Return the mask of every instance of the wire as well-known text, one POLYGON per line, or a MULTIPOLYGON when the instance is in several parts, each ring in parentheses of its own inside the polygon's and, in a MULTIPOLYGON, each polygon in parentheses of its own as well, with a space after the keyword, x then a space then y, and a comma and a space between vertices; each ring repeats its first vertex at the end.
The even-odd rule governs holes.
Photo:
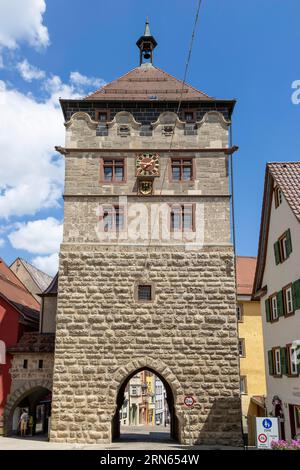
MULTIPOLYGON (((189 66, 191 58, 197 26, 199 19, 200 9, 202 4, 202 0, 198 0, 198 2, 191 38, 187 58, 185 66, 184 74, 182 82, 182 86, 177 108, 176 114, 179 115, 180 110, 185 86, 188 74, 189 66)), ((147 247, 147 254, 149 249, 152 241, 153 232, 157 218, 158 210, 157 210, 152 228, 150 234, 150 238, 149 243, 147 247)), ((167 163, 165 167, 159 193, 160 197, 162 194, 163 188, 165 181, 167 169, 167 163)), ((175 131, 176 121, 174 123, 171 136, 170 145, 168 151, 170 153, 172 148, 175 131)), ((145 269, 147 262, 147 256, 146 254, 146 258, 144 268, 145 269)))

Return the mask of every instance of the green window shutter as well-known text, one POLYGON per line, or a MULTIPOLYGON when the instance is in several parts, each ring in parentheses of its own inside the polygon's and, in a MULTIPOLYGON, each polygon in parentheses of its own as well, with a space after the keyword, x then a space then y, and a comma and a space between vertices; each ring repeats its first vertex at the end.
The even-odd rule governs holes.
POLYGON ((270 311, 270 299, 266 299, 265 301, 265 305, 266 321, 269 322, 270 322, 271 318, 270 311))
POLYGON ((293 283, 292 286, 293 305, 294 310, 299 309, 300 309, 300 279, 299 279, 293 283))
POLYGON ((287 350, 285 347, 281 347, 283 348, 280 348, 280 352, 281 368, 281 373, 286 375, 287 373, 288 375, 288 371, 287 354, 287 350))
POLYGON ((276 294, 277 302, 278 317, 283 316, 284 316, 284 306, 283 297, 283 293, 284 292, 280 291, 276 294))
POLYGON ((274 351, 270 350, 268 352, 268 360, 269 374, 272 375, 274 374, 273 357, 273 352, 274 351))
POLYGON ((289 228, 286 232, 286 237, 287 237, 286 241, 286 245, 287 257, 291 254, 292 250, 292 246, 291 235, 290 229, 289 228))
POLYGON ((274 243, 274 247, 275 261, 275 262, 277 266, 280 262, 280 246, 279 241, 277 241, 274 243))

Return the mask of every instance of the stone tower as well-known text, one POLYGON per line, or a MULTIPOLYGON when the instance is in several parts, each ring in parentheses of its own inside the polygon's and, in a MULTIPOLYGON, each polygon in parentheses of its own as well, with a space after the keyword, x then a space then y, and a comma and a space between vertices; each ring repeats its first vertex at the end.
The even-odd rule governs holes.
POLYGON ((66 130, 66 145, 58 150, 65 156, 64 234, 60 257, 51 436, 52 441, 107 443, 119 435, 119 412, 128 380, 139 371, 146 369, 155 373, 165 384, 171 417, 171 435, 182 443, 188 443, 187 411, 184 405, 184 395, 193 395, 197 402, 190 414, 193 443, 241 445, 239 381, 235 292, 234 255, 230 235, 230 197, 228 187, 228 157, 235 149, 228 146, 228 133, 234 101, 215 99, 180 81, 153 65, 153 54, 157 44, 147 22, 145 32, 137 42, 140 53, 140 65, 123 76, 83 99, 61 100, 66 130))

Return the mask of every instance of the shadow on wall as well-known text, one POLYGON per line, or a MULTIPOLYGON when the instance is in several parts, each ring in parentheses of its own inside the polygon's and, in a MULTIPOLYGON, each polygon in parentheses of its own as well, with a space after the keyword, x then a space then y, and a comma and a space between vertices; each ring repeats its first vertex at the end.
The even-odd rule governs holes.
MULTIPOLYGON (((204 445, 221 445, 239 447, 243 447, 241 413, 241 404, 240 397, 238 396, 234 398, 230 397, 226 398, 216 398, 209 411, 207 417, 203 412, 203 416, 195 415, 191 415, 190 421, 191 431, 195 444, 204 445), (199 421, 202 427, 199 431, 199 421)), ((204 410, 208 407, 204 404, 203 406, 204 410)))

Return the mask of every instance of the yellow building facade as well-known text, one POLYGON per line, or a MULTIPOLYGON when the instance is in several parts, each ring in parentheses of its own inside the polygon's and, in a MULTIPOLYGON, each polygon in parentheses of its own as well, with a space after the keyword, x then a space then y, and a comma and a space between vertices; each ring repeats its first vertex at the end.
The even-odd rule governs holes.
POLYGON ((248 445, 255 445, 255 416, 265 416, 265 405, 266 387, 262 324, 260 306, 260 302, 251 300, 256 264, 256 258, 250 257, 237 257, 236 263, 237 273, 237 308, 239 343, 240 365, 240 381, 242 408, 243 424, 243 432, 248 435, 248 445))

